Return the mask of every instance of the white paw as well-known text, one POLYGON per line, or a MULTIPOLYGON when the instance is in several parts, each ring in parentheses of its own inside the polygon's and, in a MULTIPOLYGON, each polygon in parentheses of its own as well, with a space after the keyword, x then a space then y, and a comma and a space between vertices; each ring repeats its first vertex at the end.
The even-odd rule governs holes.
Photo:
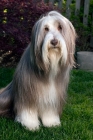
POLYGON ((60 125, 60 121, 59 118, 55 118, 57 117, 53 118, 43 118, 42 122, 44 126, 49 127, 55 126, 59 126, 60 125))
POLYGON ((58 126, 60 125, 60 119, 58 115, 52 114, 47 114, 45 113, 42 118, 42 121, 43 125, 47 127, 58 126))
POLYGON ((31 120, 28 122, 29 121, 21 122, 22 125, 26 127, 26 129, 34 131, 39 129, 39 121, 37 120, 31 120))
POLYGON ((22 111, 20 115, 16 116, 15 121, 16 121, 22 124, 22 126, 24 126, 28 129, 33 131, 39 129, 39 125, 40 125, 37 114, 36 112, 32 112, 32 111, 29 112, 25 110, 26 111, 22 111))
POLYGON ((22 125, 26 127, 26 129, 34 131, 39 129, 39 122, 34 122, 32 119, 32 123, 30 120, 29 124, 25 123, 22 123, 22 125))

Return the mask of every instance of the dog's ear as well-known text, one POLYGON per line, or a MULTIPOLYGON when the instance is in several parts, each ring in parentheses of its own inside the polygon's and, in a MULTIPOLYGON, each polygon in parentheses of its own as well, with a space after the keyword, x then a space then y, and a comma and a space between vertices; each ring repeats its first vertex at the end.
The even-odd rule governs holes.
POLYGON ((64 37, 67 49, 68 55, 67 59, 67 63, 70 64, 71 68, 74 64, 74 57, 75 49, 75 45, 76 35, 77 37, 75 29, 72 24, 69 20, 65 18, 66 23, 65 24, 65 28, 63 28, 63 33, 62 34, 64 37))
POLYGON ((31 49, 31 61, 33 65, 33 66, 38 68, 38 70, 41 70, 46 71, 47 69, 46 64, 45 64, 43 59, 42 56, 42 46, 44 38, 44 32, 42 30, 42 24, 43 18, 41 19, 39 19, 34 26, 32 30, 31 39, 31 45, 30 43, 31 49))
POLYGON ((39 42, 39 38, 38 40, 40 29, 40 21, 37 21, 32 29, 31 37, 31 41, 30 45, 31 49, 31 63, 34 65, 36 62, 36 52, 38 48, 39 42))
POLYGON ((68 59, 71 66, 73 66, 74 62, 74 57, 75 49, 75 45, 76 37, 77 37, 75 29, 70 21, 68 22, 69 28, 69 40, 67 50, 68 48, 68 59))

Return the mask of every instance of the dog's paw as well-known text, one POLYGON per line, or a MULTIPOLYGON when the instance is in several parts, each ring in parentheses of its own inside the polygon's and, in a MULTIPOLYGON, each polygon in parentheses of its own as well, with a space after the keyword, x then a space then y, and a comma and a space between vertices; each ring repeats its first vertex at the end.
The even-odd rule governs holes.
POLYGON ((22 124, 22 126, 26 127, 25 128, 33 131, 39 129, 39 127, 40 123, 38 119, 37 112, 30 110, 31 111, 23 110, 20 114, 16 116, 15 121, 16 121, 22 124))
POLYGON ((33 121, 33 119, 27 120, 28 119, 23 120, 22 118, 16 117, 15 121, 16 121, 22 124, 22 127, 23 125, 26 129, 34 131, 39 129, 39 126, 40 124, 38 119, 34 119, 33 121))
POLYGON ((56 119, 52 119, 54 118, 50 119, 52 118, 48 119, 44 118, 42 122, 43 122, 43 125, 47 127, 58 126, 60 125, 60 120, 56 119))
POLYGON ((58 126, 61 125, 59 116, 55 116, 51 115, 52 116, 43 116, 42 121, 43 125, 46 127, 58 126))
POLYGON ((39 124, 40 126, 39 122, 34 122, 33 119, 31 123, 30 121, 27 125, 27 123, 22 123, 23 127, 24 125, 26 129, 33 131, 35 131, 39 129, 39 124))

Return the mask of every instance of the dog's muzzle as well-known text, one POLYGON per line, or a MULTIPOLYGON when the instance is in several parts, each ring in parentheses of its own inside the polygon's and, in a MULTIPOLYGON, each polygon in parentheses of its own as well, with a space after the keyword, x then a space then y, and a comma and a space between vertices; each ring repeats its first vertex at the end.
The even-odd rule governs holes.
POLYGON ((58 42, 58 40, 56 39, 52 39, 50 42, 50 44, 54 46, 54 48, 57 46, 58 42))
POLYGON ((53 50, 59 50, 60 49, 59 40, 55 38, 53 39, 51 39, 50 42, 49 51, 50 49, 53 50))

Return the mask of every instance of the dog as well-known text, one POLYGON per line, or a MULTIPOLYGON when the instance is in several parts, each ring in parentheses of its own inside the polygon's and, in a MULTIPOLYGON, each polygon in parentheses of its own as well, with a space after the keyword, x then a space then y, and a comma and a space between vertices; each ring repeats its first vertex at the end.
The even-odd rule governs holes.
POLYGON ((31 130, 36 130, 38 129, 40 125, 40 120, 44 126, 47 127, 57 126, 61 124, 60 121, 60 116, 62 112, 63 106, 65 102, 66 98, 66 94, 68 85, 70 72, 74 64, 74 57, 75 47, 76 33, 74 28, 71 22, 66 18, 56 11, 50 11, 50 12, 42 16, 35 24, 32 30, 31 38, 31 42, 30 43, 24 52, 18 65, 15 71, 12 82, 6 87, 0 90, 0 116, 12 117, 13 116, 16 121, 20 123, 28 129, 31 130))

